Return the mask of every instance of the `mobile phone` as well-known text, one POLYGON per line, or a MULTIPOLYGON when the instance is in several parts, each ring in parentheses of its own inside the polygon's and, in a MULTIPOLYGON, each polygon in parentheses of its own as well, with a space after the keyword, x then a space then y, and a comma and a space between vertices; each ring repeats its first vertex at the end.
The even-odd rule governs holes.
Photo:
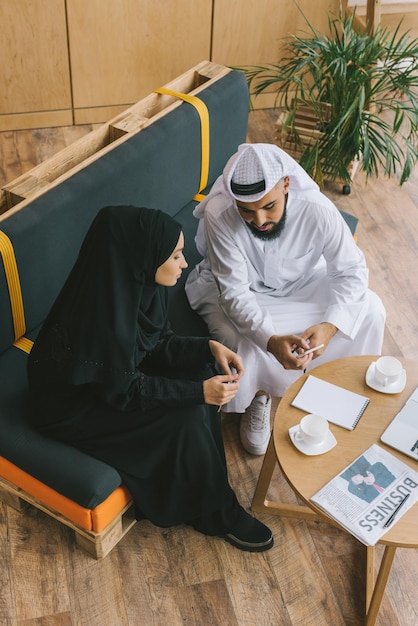
POLYGON ((298 354, 297 353, 296 358, 301 358, 319 349, 324 347, 324 344, 320 344, 320 345, 314 347, 307 350, 302 354, 298 354))
MULTIPOLYGON (((233 375, 237 373, 237 371, 235 367, 230 365, 229 368, 230 366, 230 373, 233 375)), ((227 383, 223 383, 226 384, 232 384, 233 381, 228 381, 227 383)))

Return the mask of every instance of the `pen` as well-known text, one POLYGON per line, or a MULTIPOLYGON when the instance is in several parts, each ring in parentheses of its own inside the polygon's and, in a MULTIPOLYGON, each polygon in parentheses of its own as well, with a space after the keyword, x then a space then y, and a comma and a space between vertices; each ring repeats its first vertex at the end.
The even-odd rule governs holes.
POLYGON ((304 353, 296 355, 296 358, 301 358, 319 349, 324 347, 324 344, 319 344, 321 345, 316 346, 305 351, 304 353))
MULTIPOLYGON (((300 358, 305 356, 319 349, 324 347, 324 344, 320 344, 320 345, 314 347, 307 350, 302 354, 296 354, 296 358, 300 358)), ((303 371, 304 374, 307 372, 306 367, 303 371)))
POLYGON ((410 496, 409 492, 398 505, 394 511, 392 513, 383 526, 383 528, 386 528, 390 526, 393 522, 396 516, 401 508, 410 496))

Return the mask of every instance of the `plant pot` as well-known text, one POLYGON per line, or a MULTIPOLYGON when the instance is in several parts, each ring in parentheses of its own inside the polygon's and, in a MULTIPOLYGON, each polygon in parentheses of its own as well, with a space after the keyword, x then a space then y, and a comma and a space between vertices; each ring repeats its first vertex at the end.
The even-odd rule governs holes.
MULTIPOLYGON (((327 103, 320 104, 321 112, 321 120, 318 116, 317 111, 313 105, 304 104, 298 105, 292 125, 286 125, 286 121, 289 115, 289 111, 282 111, 277 119, 275 123, 274 143, 291 155, 295 160, 299 161, 305 150, 320 140, 324 133, 321 129, 322 125, 330 119, 331 113, 331 105, 327 103)), ((357 159, 351 162, 348 170, 352 182, 360 161, 357 159)), ((336 182, 342 182, 342 193, 347 196, 351 191, 350 184, 345 181, 338 180, 336 182)))

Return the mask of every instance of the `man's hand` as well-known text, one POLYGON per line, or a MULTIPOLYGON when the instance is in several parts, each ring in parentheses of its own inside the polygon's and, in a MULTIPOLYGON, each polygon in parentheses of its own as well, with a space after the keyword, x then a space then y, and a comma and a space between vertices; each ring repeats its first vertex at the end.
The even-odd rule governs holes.
POLYGON ((313 354, 314 359, 321 355, 326 349, 330 341, 334 335, 338 332, 338 328, 332 324, 327 322, 323 322, 313 326, 305 330, 302 337, 309 342, 310 347, 313 347, 317 345, 324 344, 324 347, 313 354))
POLYGON ((289 335, 285 336, 273 335, 269 340, 267 346, 268 352, 272 353, 285 369, 304 370, 311 361, 321 355, 325 350, 333 336, 338 332, 338 328, 328 322, 324 322, 313 326, 304 331, 303 335, 289 335), (323 347, 303 357, 304 351, 319 345, 323 343, 323 347))
POLYGON ((304 369, 311 360, 312 358, 312 354, 305 357, 301 357, 297 358, 297 354, 301 354, 310 347, 309 342, 301 336, 295 335, 290 335, 284 336, 274 335, 268 340, 267 349, 281 364, 284 369, 304 369))

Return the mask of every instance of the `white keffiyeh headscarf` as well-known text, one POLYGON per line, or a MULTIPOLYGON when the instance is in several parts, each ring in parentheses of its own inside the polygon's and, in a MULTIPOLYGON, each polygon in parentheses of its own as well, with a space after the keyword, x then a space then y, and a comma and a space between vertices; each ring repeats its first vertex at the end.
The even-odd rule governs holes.
POLYGON ((284 151, 274 144, 240 144, 237 153, 232 156, 224 168, 223 177, 225 187, 233 198, 243 202, 256 202, 266 195, 282 178, 288 176, 290 180, 290 188, 296 191, 317 190, 318 186, 298 163, 284 151))

